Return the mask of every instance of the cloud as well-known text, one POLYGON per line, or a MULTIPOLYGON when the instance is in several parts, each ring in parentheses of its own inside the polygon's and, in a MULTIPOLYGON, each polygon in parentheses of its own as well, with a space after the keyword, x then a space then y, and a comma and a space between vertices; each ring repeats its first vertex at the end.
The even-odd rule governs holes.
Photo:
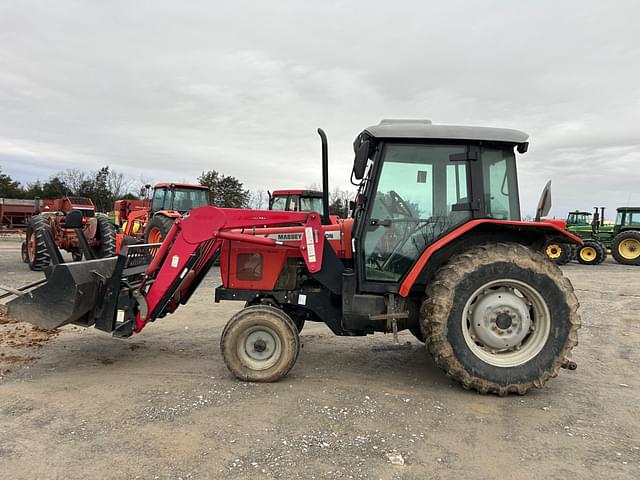
POLYGON ((22 182, 46 177, 61 169, 75 167, 94 169, 107 164, 137 179, 141 174, 150 180, 193 180, 203 170, 213 169, 238 177, 250 188, 296 187, 320 182, 319 142, 315 130, 320 125, 329 133, 332 186, 347 186, 352 157, 351 142, 358 131, 387 117, 430 118, 437 123, 483 124, 521 129, 531 134, 531 150, 519 160, 522 212, 531 212, 548 177, 554 180, 554 215, 563 216, 568 209, 640 203, 638 156, 640 113, 640 46, 634 21, 640 13, 638 2, 617 2, 615 8, 597 1, 539 2, 532 4, 500 2, 430 4, 422 2, 250 2, 67 2, 61 5, 27 1, 2 3, 0 9, 0 165, 22 182))

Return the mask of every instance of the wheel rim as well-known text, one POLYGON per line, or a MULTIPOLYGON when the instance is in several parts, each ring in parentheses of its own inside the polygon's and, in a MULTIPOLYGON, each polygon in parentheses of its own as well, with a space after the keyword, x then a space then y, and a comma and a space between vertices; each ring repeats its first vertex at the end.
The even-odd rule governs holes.
POLYGON ((618 247, 618 251, 622 257, 628 260, 633 260, 637 259, 640 255, 640 241, 630 238, 631 239, 626 239, 621 242, 618 247))
POLYGON ((258 325, 250 328, 243 332, 238 342, 238 357, 247 367, 253 370, 264 370, 269 368, 276 364, 280 358, 282 351, 282 344, 279 336, 274 330, 266 326, 258 325))
POLYGON ((562 248, 557 244, 553 243, 548 245, 545 250, 546 254, 550 259, 555 259, 553 260, 560 258, 560 257, 562 253, 562 248))
POLYGON ((588 246, 587 247, 583 247, 580 251, 580 258, 585 261, 590 262, 594 260, 596 258, 597 254, 595 248, 588 246))
POLYGON ((160 231, 157 227, 154 227, 150 230, 148 238, 149 243, 161 243, 162 241, 162 235, 160 231))
POLYGON ((550 330, 550 312, 541 294, 529 284, 513 279, 505 279, 488 282, 473 293, 465 305, 462 317, 462 329, 466 344, 475 355, 488 364, 499 367, 513 367, 521 365, 533 359, 543 348, 549 336, 550 330))

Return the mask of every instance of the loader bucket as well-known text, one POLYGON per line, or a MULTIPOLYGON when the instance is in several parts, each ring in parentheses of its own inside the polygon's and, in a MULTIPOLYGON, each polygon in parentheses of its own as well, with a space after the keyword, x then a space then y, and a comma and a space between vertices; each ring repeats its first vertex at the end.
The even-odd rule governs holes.
POLYGON ((104 294, 106 284, 112 275, 115 269, 117 257, 110 257, 101 259, 53 265, 47 275, 47 282, 11 301, 7 305, 9 315, 18 320, 28 322, 45 329, 55 329, 69 323, 84 326, 91 326, 95 321, 92 314, 104 294))

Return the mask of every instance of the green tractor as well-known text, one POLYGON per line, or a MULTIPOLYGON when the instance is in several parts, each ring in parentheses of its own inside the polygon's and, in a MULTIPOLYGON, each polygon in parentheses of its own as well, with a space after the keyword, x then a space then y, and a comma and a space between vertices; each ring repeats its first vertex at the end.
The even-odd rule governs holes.
POLYGON ((600 242, 593 227, 592 214, 586 211, 576 210, 568 213, 566 221, 558 220, 564 229, 584 240, 583 246, 564 243, 560 240, 552 238, 548 240, 544 246, 544 252, 549 259, 554 263, 558 265, 563 265, 573 260, 577 260, 583 264, 589 264, 593 265, 601 263, 606 257, 607 250, 600 242))
POLYGON ((604 215, 605 207, 594 207, 594 213, 577 210, 569 213, 567 218, 566 227, 568 231, 578 236, 584 240, 584 244, 579 247, 575 247, 572 251, 572 258, 574 258, 580 263, 584 265, 597 265, 601 263, 606 259, 608 251, 608 247, 604 239, 610 235, 611 230, 611 226, 604 223, 604 215))
POLYGON ((581 264, 590 265, 596 265, 604 261, 609 250, 616 261, 621 264, 630 265, 640 265, 640 207, 618 207, 615 224, 608 224, 604 222, 605 207, 594 207, 594 213, 577 210, 569 213, 566 223, 566 229, 584 240, 584 246, 574 248, 573 252, 568 244, 548 244, 545 248, 545 252, 549 258, 557 263, 565 263, 575 257, 581 264), (564 261, 566 257, 570 258, 564 261))
POLYGON ((616 221, 611 231, 609 244, 613 257, 619 264, 640 266, 640 207, 619 207, 617 210, 616 221))

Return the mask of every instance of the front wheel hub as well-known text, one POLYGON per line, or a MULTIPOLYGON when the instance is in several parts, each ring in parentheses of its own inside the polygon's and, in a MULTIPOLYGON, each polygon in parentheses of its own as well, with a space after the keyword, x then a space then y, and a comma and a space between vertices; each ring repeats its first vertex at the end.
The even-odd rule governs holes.
POLYGON ((271 328, 267 326, 256 325, 244 332, 238 344, 238 355, 242 362, 248 367, 254 370, 264 370, 269 368, 279 361, 282 351, 282 345, 281 340, 277 333, 271 328))

